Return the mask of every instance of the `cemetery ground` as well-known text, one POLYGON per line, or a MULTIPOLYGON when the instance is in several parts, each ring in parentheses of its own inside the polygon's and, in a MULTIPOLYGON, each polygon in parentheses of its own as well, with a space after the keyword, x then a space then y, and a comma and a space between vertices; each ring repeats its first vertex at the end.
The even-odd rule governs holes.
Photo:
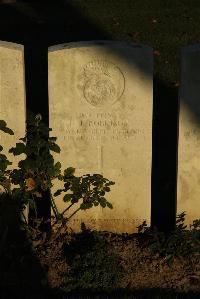
POLYGON ((39 230, 31 228, 25 230, 23 226, 19 225, 19 220, 16 216, 16 206, 13 202, 8 200, 6 205, 1 201, 4 213, 1 217, 1 230, 4 226, 0 248, 0 280, 1 298, 95 298, 98 294, 99 298, 199 298, 200 286, 200 265, 199 254, 190 256, 189 254, 183 258, 175 257, 171 266, 167 266, 166 259, 156 254, 152 254, 147 245, 148 238, 141 233, 125 234, 117 234, 109 232, 90 231, 83 224, 81 233, 74 233, 67 225, 59 225, 52 232, 51 236, 44 238, 44 234, 39 230))

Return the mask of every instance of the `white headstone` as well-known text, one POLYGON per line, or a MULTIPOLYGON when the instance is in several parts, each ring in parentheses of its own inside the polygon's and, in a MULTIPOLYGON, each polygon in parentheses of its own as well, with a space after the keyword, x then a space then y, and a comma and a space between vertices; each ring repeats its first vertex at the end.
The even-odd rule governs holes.
MULTIPOLYGON (((99 173, 115 183, 106 197, 113 205, 113 209, 97 207, 93 207, 89 210, 78 212, 70 222, 71 227, 76 231, 80 231, 80 225, 82 221, 91 228, 116 232, 132 232, 137 231, 136 226, 147 220, 148 225, 150 220, 151 196, 151 160, 152 138, 152 77, 153 67, 152 48, 143 45, 121 42, 99 41, 90 41, 64 44, 55 46, 49 48, 49 126, 54 130, 49 134, 58 138, 57 142, 61 149, 61 154, 54 154, 54 159, 61 162, 63 170, 70 166, 75 167, 77 175, 99 173)), ((63 195, 55 198, 60 211, 66 209, 66 204, 62 200, 63 195)), ((59 181, 52 189, 52 193, 62 186, 59 181)), ((77 205, 72 212, 78 207, 77 205)))
MULTIPOLYGON (((9 171, 10 170, 18 167, 18 162, 26 157, 24 154, 15 157, 12 153, 8 153, 8 151, 11 147, 15 147, 17 142, 22 142, 18 139, 25 136, 26 124, 25 91, 24 66, 24 48, 22 45, 3 41, 0 41, 0 119, 4 120, 9 128, 13 130, 14 135, 5 134, 4 132, 0 131, 0 143, 3 147, 2 153, 6 155, 9 161, 13 162, 13 164, 8 166, 9 171)), ((16 188, 20 186, 12 184, 12 188, 16 188)))
POLYGON ((200 203, 199 199, 200 183, 200 109, 200 45, 196 45, 194 46, 190 46, 183 48, 182 52, 181 71, 180 101, 179 130, 178 166, 178 177, 177 200, 177 213, 186 212, 186 220, 185 222, 187 225, 192 224, 193 220, 200 218, 200 203))

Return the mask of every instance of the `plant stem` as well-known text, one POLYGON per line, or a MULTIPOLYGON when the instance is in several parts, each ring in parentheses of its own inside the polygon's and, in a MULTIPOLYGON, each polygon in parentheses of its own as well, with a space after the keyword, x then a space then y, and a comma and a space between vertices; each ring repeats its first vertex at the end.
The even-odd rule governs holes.
MULTIPOLYGON (((75 203, 73 203, 69 205, 61 214, 62 215, 75 203)), ((60 219, 57 219, 52 226, 53 228, 54 226, 58 221, 60 219)), ((70 215, 70 217, 71 217, 71 216, 70 215)))
POLYGON ((68 220, 81 209, 82 208, 78 208, 75 212, 70 215, 70 217, 68 217, 68 220))
POLYGON ((60 214, 64 215, 64 214, 68 209, 69 211, 69 208, 73 205, 75 204, 73 203, 71 204, 60 214))
POLYGON ((22 213, 23 218, 25 221, 26 225, 28 225, 26 218, 22 210, 21 214, 22 213))
POLYGON ((57 215, 59 214, 57 207, 53 198, 51 194, 50 193, 51 201, 51 206, 53 210, 54 214, 56 217, 57 219, 57 215))

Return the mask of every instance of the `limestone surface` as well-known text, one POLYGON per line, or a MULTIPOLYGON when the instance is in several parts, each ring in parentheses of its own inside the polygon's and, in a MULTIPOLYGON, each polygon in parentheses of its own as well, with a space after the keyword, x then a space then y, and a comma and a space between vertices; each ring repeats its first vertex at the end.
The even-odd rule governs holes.
MULTIPOLYGON (((132 43, 103 41, 91 41, 71 43, 54 46, 49 48, 49 125, 53 130, 50 135, 58 137, 57 142, 61 149, 61 154, 54 154, 54 159, 61 162, 64 169, 70 166, 75 167, 77 175, 99 173, 115 183, 106 197, 113 205, 113 209, 97 207, 84 211, 79 212, 70 223, 72 229, 79 230, 81 221, 91 228, 119 232, 130 232, 137 231, 136 226, 146 219, 148 224, 150 219, 151 181, 152 120, 152 76, 153 68, 152 49, 146 46, 132 43)), ((64 194, 55 199, 61 212, 67 205, 62 200, 64 194)), ((56 190, 63 185, 58 182, 53 187, 52 192, 56 190)))

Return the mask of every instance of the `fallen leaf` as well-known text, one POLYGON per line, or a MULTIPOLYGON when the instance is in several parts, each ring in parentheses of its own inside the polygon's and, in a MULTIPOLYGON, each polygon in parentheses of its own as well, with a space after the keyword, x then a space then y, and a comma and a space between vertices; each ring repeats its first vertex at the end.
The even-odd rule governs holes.
POLYGON ((173 85, 176 87, 180 86, 180 81, 178 80, 176 81, 175 82, 174 80, 173 85))
POLYGON ((158 50, 154 50, 156 51, 153 51, 153 54, 156 56, 160 56, 160 52, 158 50))
POLYGON ((157 23, 157 19, 153 18, 151 20, 152 23, 157 23))

